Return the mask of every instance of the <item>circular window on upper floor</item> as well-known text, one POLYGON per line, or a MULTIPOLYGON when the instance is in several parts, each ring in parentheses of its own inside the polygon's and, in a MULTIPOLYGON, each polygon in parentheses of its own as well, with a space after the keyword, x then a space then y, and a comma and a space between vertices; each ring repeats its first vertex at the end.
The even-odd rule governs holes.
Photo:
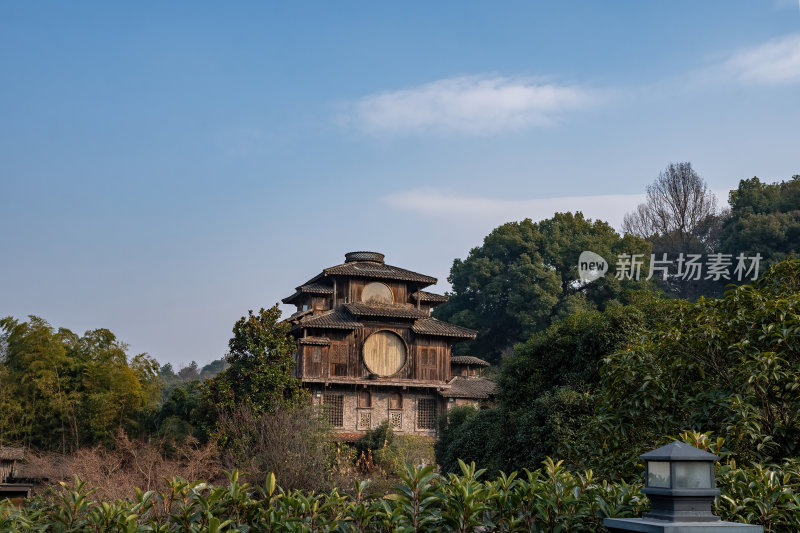
POLYGON ((362 302, 385 303, 393 303, 393 295, 391 289, 386 284, 378 282, 371 282, 365 286, 362 292, 361 300, 362 302))
POLYGON ((369 372, 382 377, 390 376, 400 371, 406 365, 406 348, 405 344, 399 335, 389 331, 379 331, 370 335, 363 344, 363 360, 369 372))

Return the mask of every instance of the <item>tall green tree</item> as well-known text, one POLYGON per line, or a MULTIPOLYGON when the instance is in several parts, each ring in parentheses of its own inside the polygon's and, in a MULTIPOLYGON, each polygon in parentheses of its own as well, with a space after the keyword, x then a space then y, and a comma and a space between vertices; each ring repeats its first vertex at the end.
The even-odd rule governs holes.
POLYGON ((280 321, 281 313, 277 304, 269 309, 262 309, 256 314, 251 311, 235 323, 226 359, 229 366, 203 385, 204 401, 218 412, 233 411, 236 407, 244 405, 257 417, 273 411, 279 404, 287 407, 303 402, 306 394, 299 380, 293 377, 295 342, 288 334, 291 325, 280 321))
POLYGON ((64 451, 71 441, 69 437, 72 422, 76 417, 71 382, 71 365, 64 345, 52 327, 40 317, 31 316, 27 322, 22 322, 9 317, 0 320, 5 346, 5 354, 2 362, 4 382, 0 385, 5 391, 4 396, 12 399, 4 433, 7 441, 35 448, 60 448, 64 451))
MULTIPOLYGON (((494 362, 499 361, 502 353, 509 353, 513 345, 546 328, 554 320, 581 310, 601 309, 613 301, 624 301, 626 290, 639 287, 645 282, 621 281, 610 275, 589 283, 580 282, 578 272, 578 259, 583 251, 595 252, 608 261, 612 272, 619 254, 642 254, 649 260, 650 246, 645 240, 629 235, 621 236, 606 222, 587 219, 580 213, 558 213, 553 218, 537 222, 527 219, 520 222, 511 222, 494 229, 484 240, 483 245, 472 249, 465 260, 455 259, 448 278, 453 288, 449 301, 436 308, 434 315, 438 318, 477 330, 479 334, 474 341, 457 346, 458 353, 473 353, 494 362)), ((642 267, 643 279, 647 274, 646 265, 642 267)))
POLYGON ((730 192, 731 215, 724 225, 721 246, 722 251, 735 255, 742 253, 753 257, 757 252, 763 257, 762 270, 792 254, 800 254, 800 174, 789 180, 775 183, 764 183, 756 177, 740 181, 738 188, 730 192))
MULTIPOLYGON (((156 403, 160 395, 160 384, 157 379, 158 363, 146 354, 139 354, 129 359, 126 344, 119 341, 111 331, 101 328, 88 331, 70 344, 68 355, 80 377, 78 389, 82 397, 82 419, 91 442, 103 441, 110 442, 119 427, 135 433, 140 429, 139 414, 141 410, 156 403)), ((62 335, 71 333, 64 331, 62 335)))

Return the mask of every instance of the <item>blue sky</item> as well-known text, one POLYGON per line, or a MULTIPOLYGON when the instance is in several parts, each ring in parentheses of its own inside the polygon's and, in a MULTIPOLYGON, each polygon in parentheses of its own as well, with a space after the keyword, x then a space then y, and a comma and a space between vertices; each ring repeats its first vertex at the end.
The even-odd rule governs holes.
POLYGON ((76 331, 106 326, 138 351, 181 367, 194 359, 202 364, 224 355, 232 324, 249 309, 272 305, 326 266, 341 263, 344 252, 361 249, 382 251, 390 263, 439 277, 442 292, 453 258, 463 258, 493 227, 510 220, 548 218, 556 211, 577 210, 615 224, 642 199, 645 188, 669 162, 688 161, 721 197, 742 178, 785 179, 800 172, 800 3, 792 0, 677 2, 178 2, 8 2, 0 3, 0 263, 0 316, 35 314, 76 331))

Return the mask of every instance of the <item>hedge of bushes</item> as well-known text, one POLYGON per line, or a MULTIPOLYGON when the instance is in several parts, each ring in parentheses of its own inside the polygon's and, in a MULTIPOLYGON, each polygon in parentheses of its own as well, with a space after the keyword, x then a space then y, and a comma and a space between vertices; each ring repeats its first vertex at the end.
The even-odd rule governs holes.
MULTIPOLYGON (((602 531, 602 518, 639 516, 649 505, 638 484, 614 483, 596 480, 591 471, 577 474, 567 471, 562 464, 548 459, 540 470, 500 475, 495 480, 481 481, 482 470, 460 462, 462 474, 437 475, 432 467, 406 467, 401 483, 386 494, 370 495, 368 482, 357 482, 351 493, 286 491, 277 486, 274 475, 268 475, 263 488, 241 483, 237 472, 230 474, 228 486, 215 486, 175 478, 164 492, 137 492, 134 498, 108 502, 93 501, 91 488, 76 479, 74 487, 65 486, 48 497, 38 496, 19 508, 7 502, 0 502, 0 531, 97 532, 296 532, 340 531, 345 532, 479 531, 592 532, 602 531)), ((744 470, 731 463, 718 467, 718 485, 723 493, 715 509, 724 519, 763 524, 767 532, 797 531, 800 527, 800 469, 795 461, 780 468, 753 467, 744 470)))

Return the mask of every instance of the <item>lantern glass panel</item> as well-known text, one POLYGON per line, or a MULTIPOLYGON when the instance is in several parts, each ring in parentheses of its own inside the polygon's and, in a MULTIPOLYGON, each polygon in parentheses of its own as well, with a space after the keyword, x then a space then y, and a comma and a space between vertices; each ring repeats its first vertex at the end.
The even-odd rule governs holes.
POLYGON ((675 488, 693 488, 708 489, 712 488, 711 475, 710 469, 713 464, 706 462, 675 462, 674 466, 675 470, 675 488))
POLYGON ((648 471, 647 478, 647 486, 657 488, 670 488, 670 463, 665 461, 647 461, 647 467, 648 471))

